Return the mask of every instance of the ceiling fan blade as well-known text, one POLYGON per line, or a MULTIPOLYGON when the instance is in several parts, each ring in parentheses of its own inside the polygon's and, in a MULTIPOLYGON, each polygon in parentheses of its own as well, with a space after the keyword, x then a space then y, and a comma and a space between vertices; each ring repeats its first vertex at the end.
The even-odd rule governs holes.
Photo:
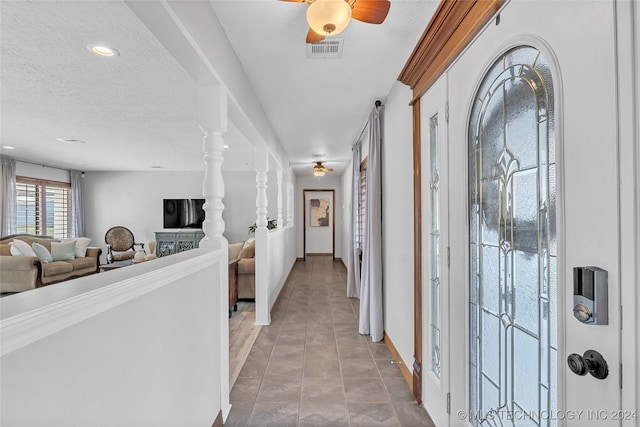
POLYGON ((309 29, 306 39, 306 43, 309 44, 321 41, 325 39, 325 36, 319 34, 315 32, 311 29, 309 29))
POLYGON ((332 168, 325 168, 324 170, 327 172, 332 172, 335 170, 332 168))
POLYGON ((390 8, 390 2, 387 0, 356 0, 352 12, 352 18, 366 23, 377 24, 381 24, 386 18, 390 8))
POLYGON ((279 1, 295 2, 304 2, 307 0, 281 0, 279 1))

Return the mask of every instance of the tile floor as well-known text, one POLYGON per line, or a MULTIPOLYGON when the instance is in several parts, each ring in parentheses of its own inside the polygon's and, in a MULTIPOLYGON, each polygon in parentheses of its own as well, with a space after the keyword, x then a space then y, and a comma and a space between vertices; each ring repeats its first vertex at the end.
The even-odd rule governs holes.
POLYGON ((434 425, 424 409, 415 403, 411 392, 398 366, 392 362, 392 356, 384 343, 372 343, 369 337, 358 334, 358 300, 346 298, 346 270, 340 261, 332 261, 330 256, 308 256, 306 262, 297 261, 272 312, 272 324, 263 327, 231 392, 232 409, 225 426, 257 427, 268 426, 280 427, 291 426, 412 426, 428 427, 434 425))

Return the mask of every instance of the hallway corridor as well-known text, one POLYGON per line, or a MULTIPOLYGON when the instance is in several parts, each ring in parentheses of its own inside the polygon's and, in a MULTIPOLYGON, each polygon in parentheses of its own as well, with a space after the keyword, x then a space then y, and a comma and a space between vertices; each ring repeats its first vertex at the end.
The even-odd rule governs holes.
POLYGON ((433 425, 425 410, 416 404, 409 387, 385 343, 372 343, 369 337, 358 334, 358 300, 346 298, 346 270, 340 261, 333 261, 330 256, 308 256, 306 262, 297 261, 272 312, 272 324, 263 327, 231 392, 232 409, 225 426, 255 427, 316 426, 360 426, 364 427, 385 426, 429 427, 433 425))

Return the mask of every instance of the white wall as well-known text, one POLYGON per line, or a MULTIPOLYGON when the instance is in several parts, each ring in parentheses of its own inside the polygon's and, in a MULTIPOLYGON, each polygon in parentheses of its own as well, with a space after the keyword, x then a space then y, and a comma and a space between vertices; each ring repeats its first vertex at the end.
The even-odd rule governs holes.
POLYGON ((16 163, 16 175, 34 178, 63 182, 70 182, 69 170, 61 169, 45 166, 22 162, 17 160, 16 163))
POLYGON ((225 188, 223 219, 225 223, 225 230, 224 235, 230 243, 243 241, 250 237, 248 233, 248 227, 255 223, 257 218, 256 209, 256 198, 257 194, 256 183, 256 171, 223 171, 223 177, 225 188))
POLYGON ((86 172, 84 180, 85 224, 85 235, 93 240, 89 245, 103 247, 103 260, 105 253, 104 235, 109 228, 118 225, 124 226, 130 229, 139 243, 146 243, 155 239, 155 231, 163 231, 163 207, 162 202, 164 198, 202 198, 204 172, 86 172))
POLYGON ((306 213, 305 217, 306 233, 306 254, 324 254, 333 253, 334 245, 333 238, 334 212, 337 219, 338 213, 334 211, 334 192, 326 192, 308 191, 306 194, 306 213), (329 200, 329 206, 328 212, 329 216, 329 222, 327 226, 311 226, 311 199, 329 200))
MULTIPOLYGON (((297 258, 303 258, 303 230, 304 222, 302 217, 303 213, 303 190, 326 189, 335 189, 336 198, 335 205, 342 206, 342 186, 340 175, 327 174, 323 177, 307 176, 297 176, 296 179, 294 199, 295 203, 295 217, 294 221, 296 232, 296 236, 297 258)), ((342 236, 343 218, 342 211, 338 209, 336 212, 335 253, 336 258, 342 258, 342 236)))
POLYGON ((218 287, 212 281, 227 264, 219 251, 214 262, 212 253, 198 254, 183 254, 41 288, 38 292, 26 292, 2 299, 2 375, 0 384, 2 409, 0 423, 4 426, 146 426, 211 426, 221 408, 221 315, 222 303, 218 287), (198 257, 183 268, 172 261, 198 257), (30 345, 21 341, 34 337, 30 345))
POLYGON ((269 311, 273 307, 296 260, 295 245, 295 230, 292 226, 287 228, 274 230, 270 231, 268 240, 269 260, 269 273, 270 277, 269 288, 269 311))
POLYGON ((410 106, 411 92, 409 88, 396 82, 388 96, 383 115, 382 174, 383 258, 384 262, 383 275, 383 287, 385 329, 409 370, 413 364, 414 280, 413 244, 414 240, 413 219, 412 111, 410 106))

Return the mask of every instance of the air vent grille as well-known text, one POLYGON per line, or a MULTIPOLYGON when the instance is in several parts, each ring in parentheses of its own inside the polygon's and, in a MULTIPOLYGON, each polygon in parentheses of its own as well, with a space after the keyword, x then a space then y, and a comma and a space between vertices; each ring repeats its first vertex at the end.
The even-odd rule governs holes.
POLYGON ((343 44, 344 39, 340 38, 332 38, 311 44, 307 44, 307 53, 308 57, 313 59, 318 58, 342 58, 343 44))

